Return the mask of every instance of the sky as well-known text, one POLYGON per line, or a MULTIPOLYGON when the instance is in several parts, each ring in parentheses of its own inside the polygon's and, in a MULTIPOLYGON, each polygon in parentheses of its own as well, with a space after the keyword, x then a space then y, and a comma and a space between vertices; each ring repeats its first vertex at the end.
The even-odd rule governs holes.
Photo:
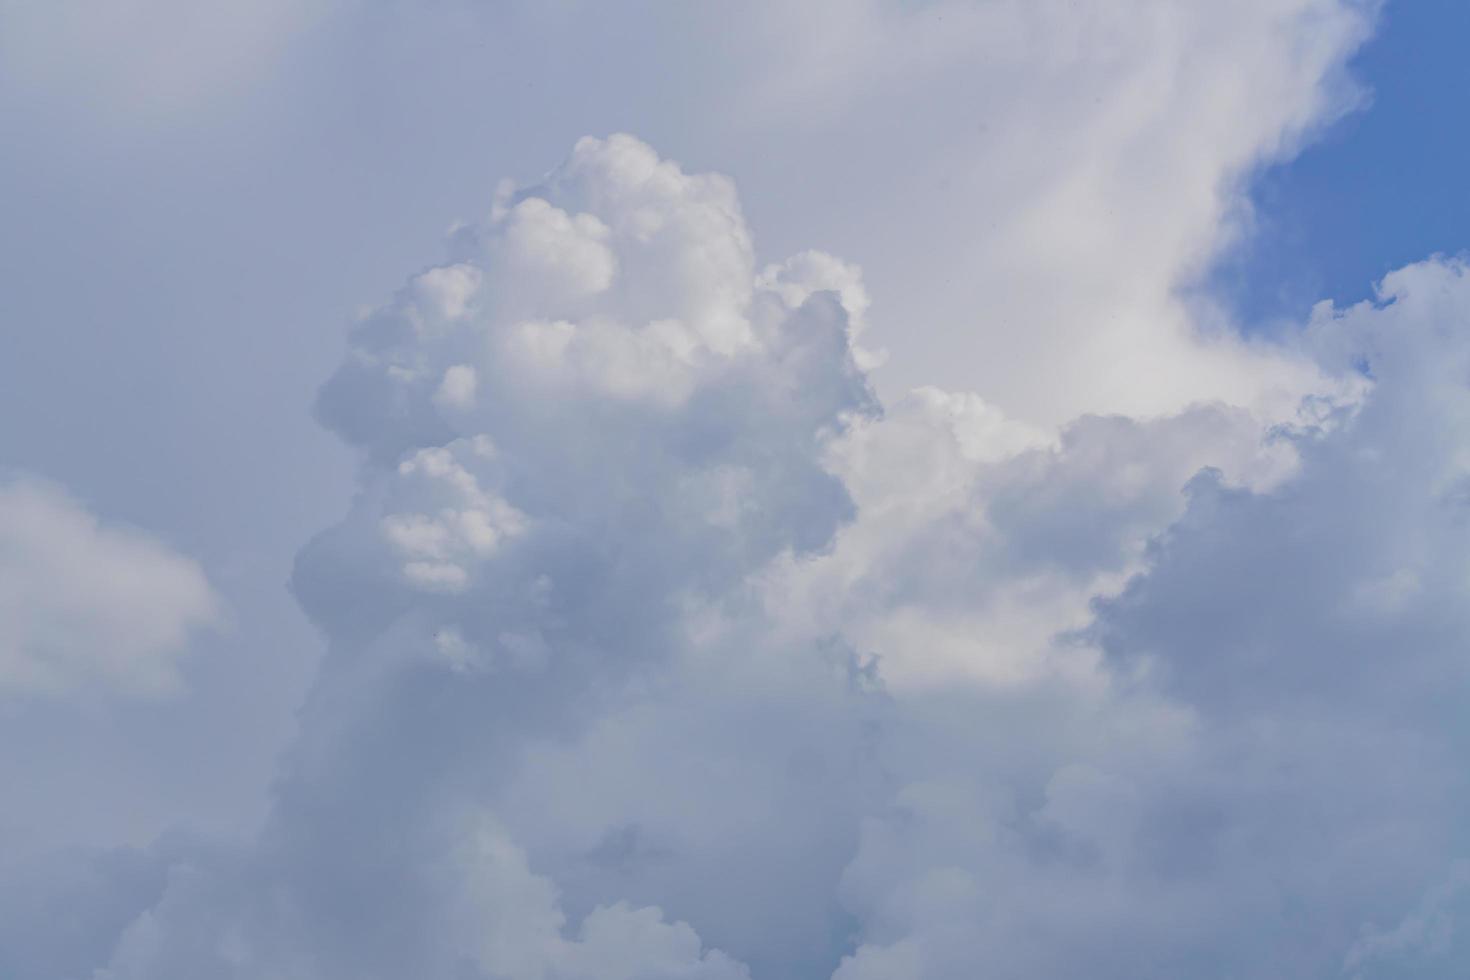
POLYGON ((1065 978, 1463 977, 1470 966, 1470 789, 1465 773, 1470 594, 1470 212, 1458 185, 1470 148, 1454 121, 1469 82, 1470 14, 1451 0, 1124 0, 817 0, 739 5, 458 0, 0 1, 0 839, 0 976, 22 980, 885 980, 1065 978))
POLYGON ((1469 218, 1466 196, 1442 192, 1470 160, 1470 148, 1453 128, 1431 123, 1425 116, 1470 91, 1470 68, 1461 56, 1460 42, 1470 28, 1470 9, 1449 0, 1392 4, 1385 9, 1373 38, 1351 61, 1351 71, 1369 90, 1363 109, 1348 114, 1294 158, 1255 175, 1250 191, 1257 224, 1239 249, 1219 259, 1209 286, 1226 296, 1239 320, 1250 328, 1299 319, 1321 298, 1344 304, 1372 297, 1372 286, 1386 271, 1435 253, 1458 254, 1466 249, 1463 231, 1469 218))

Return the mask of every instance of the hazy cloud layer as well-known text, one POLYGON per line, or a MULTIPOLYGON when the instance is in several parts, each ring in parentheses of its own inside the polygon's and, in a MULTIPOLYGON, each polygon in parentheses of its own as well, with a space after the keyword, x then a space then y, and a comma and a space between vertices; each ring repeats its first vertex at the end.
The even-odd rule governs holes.
POLYGON ((90 694, 158 695, 176 691, 180 684, 177 661, 186 654, 193 631, 218 619, 219 603, 198 564, 140 530, 105 524, 61 489, 31 478, 15 478, 0 484, 0 697, 90 694))

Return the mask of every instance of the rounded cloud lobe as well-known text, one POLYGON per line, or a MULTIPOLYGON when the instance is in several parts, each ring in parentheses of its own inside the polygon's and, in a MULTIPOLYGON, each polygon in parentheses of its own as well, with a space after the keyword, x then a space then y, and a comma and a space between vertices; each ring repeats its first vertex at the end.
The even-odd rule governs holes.
POLYGON ((254 977, 492 980, 1116 978, 1455 975, 1467 955, 1453 940, 1466 800, 1455 711, 1465 636, 1469 278, 1460 264, 1435 260, 1389 276, 1380 303, 1320 312, 1281 361, 1311 360, 1330 382, 1286 423, 1215 403, 1145 420, 1086 415, 1055 433, 1010 420, 977 397, 924 388, 884 409, 870 392, 856 339, 868 301, 856 269, 816 252, 760 268, 729 181, 685 172, 630 136, 585 140, 540 185, 503 194, 488 217, 453 232, 445 264, 417 275, 355 330, 346 360, 321 393, 319 417, 363 454, 360 488, 347 516, 301 552, 292 586, 330 645, 260 840, 234 848, 159 847, 159 869, 94 980, 254 977))

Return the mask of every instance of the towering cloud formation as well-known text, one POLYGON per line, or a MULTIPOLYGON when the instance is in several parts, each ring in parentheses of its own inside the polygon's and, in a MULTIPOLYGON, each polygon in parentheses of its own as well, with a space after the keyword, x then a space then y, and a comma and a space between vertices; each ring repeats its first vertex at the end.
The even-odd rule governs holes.
MULTIPOLYGON (((730 183, 685 173, 630 136, 586 140, 539 185, 503 196, 488 219, 456 230, 447 263, 419 274, 355 330, 348 358, 321 394, 320 417, 363 453, 362 487, 345 519, 302 551, 293 586, 331 645, 284 770, 269 828, 249 847, 159 846, 148 871, 108 864, 106 895, 88 914, 121 932, 93 980, 452 978, 456 980, 807 980, 1228 976, 1443 975, 1467 955, 1447 937, 1464 879, 1466 783, 1457 763, 1466 638, 1470 279, 1460 264, 1434 261, 1389 276, 1380 303, 1319 312, 1286 359, 1313 362, 1330 393, 1306 398, 1289 424, 1265 425, 1247 410, 1209 404, 1150 421, 1085 416, 1055 434, 1009 421, 976 397, 923 389, 884 412, 869 391, 855 337, 867 300, 855 269, 817 253, 759 269, 730 183)), ((89 976, 74 941, 55 956, 89 976)))
MULTIPOLYGON (((851 316, 862 302, 854 270, 819 255, 758 271, 731 185, 723 178, 688 176, 630 137, 584 141, 544 185, 506 197, 488 220, 454 234, 452 262, 419 275, 357 330, 349 359, 322 393, 321 417, 366 454, 362 490, 349 517, 302 553, 294 587, 333 643, 284 777, 274 821, 257 851, 176 873, 158 905, 127 930, 108 977, 231 976, 744 977, 744 968, 661 915, 648 888, 617 889, 617 875, 645 870, 644 850, 669 851, 679 888, 692 887, 699 862, 736 859, 700 848, 709 825, 644 827, 638 816, 568 800, 538 817, 524 806, 531 792, 576 794, 586 781, 544 782, 536 755, 574 750, 602 724, 666 704, 685 670, 705 685, 729 662, 769 659, 751 579, 778 557, 819 554, 854 508, 841 480, 823 465, 823 447, 876 407, 851 352, 851 316), (554 860, 604 874, 577 886, 544 876, 554 860), (526 819, 566 838, 527 854, 526 819), (567 887, 573 927, 556 894, 567 887)), ((792 649, 793 668, 833 699, 848 698, 850 654, 792 649)), ((707 788, 679 779, 659 807, 681 798, 708 808, 707 788)), ((830 898, 799 881, 817 901, 818 951, 828 942, 830 898)), ((722 887, 707 891, 680 916, 713 909, 722 887)), ((855 717, 822 737, 840 743, 860 730, 855 717)), ((587 763, 576 753, 547 762, 544 773, 587 763)), ((750 881, 743 902, 755 909, 764 883, 750 881)), ((722 742, 720 729, 692 733, 722 742)), ((745 832, 769 840, 770 825, 745 832)))

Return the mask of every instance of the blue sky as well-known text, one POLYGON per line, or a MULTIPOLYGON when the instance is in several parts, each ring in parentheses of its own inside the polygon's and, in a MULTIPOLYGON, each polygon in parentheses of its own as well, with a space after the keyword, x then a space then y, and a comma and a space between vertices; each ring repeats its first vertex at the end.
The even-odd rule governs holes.
POLYGON ((1224 258, 1212 281, 1246 322, 1302 317, 1318 299, 1349 303, 1371 297, 1371 285, 1386 272, 1430 253, 1458 253, 1466 247, 1464 230, 1470 223, 1470 196, 1446 191, 1470 163, 1470 148, 1460 128, 1450 123, 1454 107, 1470 92, 1470 69, 1461 46, 1470 24, 1470 9, 1451 0, 1388 4, 1373 39, 1350 61, 1350 70, 1368 90, 1368 103, 1332 126, 1292 161, 1268 168, 1253 179, 1251 193, 1257 224, 1256 233, 1237 251, 1224 258))
POLYGON ((740 4, 142 0, 0 3, 0 710, 0 974, 10 980, 935 980, 1065 978, 1463 977, 1470 962, 1470 788, 1464 706, 1470 638, 1470 276, 1462 107, 1470 12, 1444 1, 818 0, 740 4))

